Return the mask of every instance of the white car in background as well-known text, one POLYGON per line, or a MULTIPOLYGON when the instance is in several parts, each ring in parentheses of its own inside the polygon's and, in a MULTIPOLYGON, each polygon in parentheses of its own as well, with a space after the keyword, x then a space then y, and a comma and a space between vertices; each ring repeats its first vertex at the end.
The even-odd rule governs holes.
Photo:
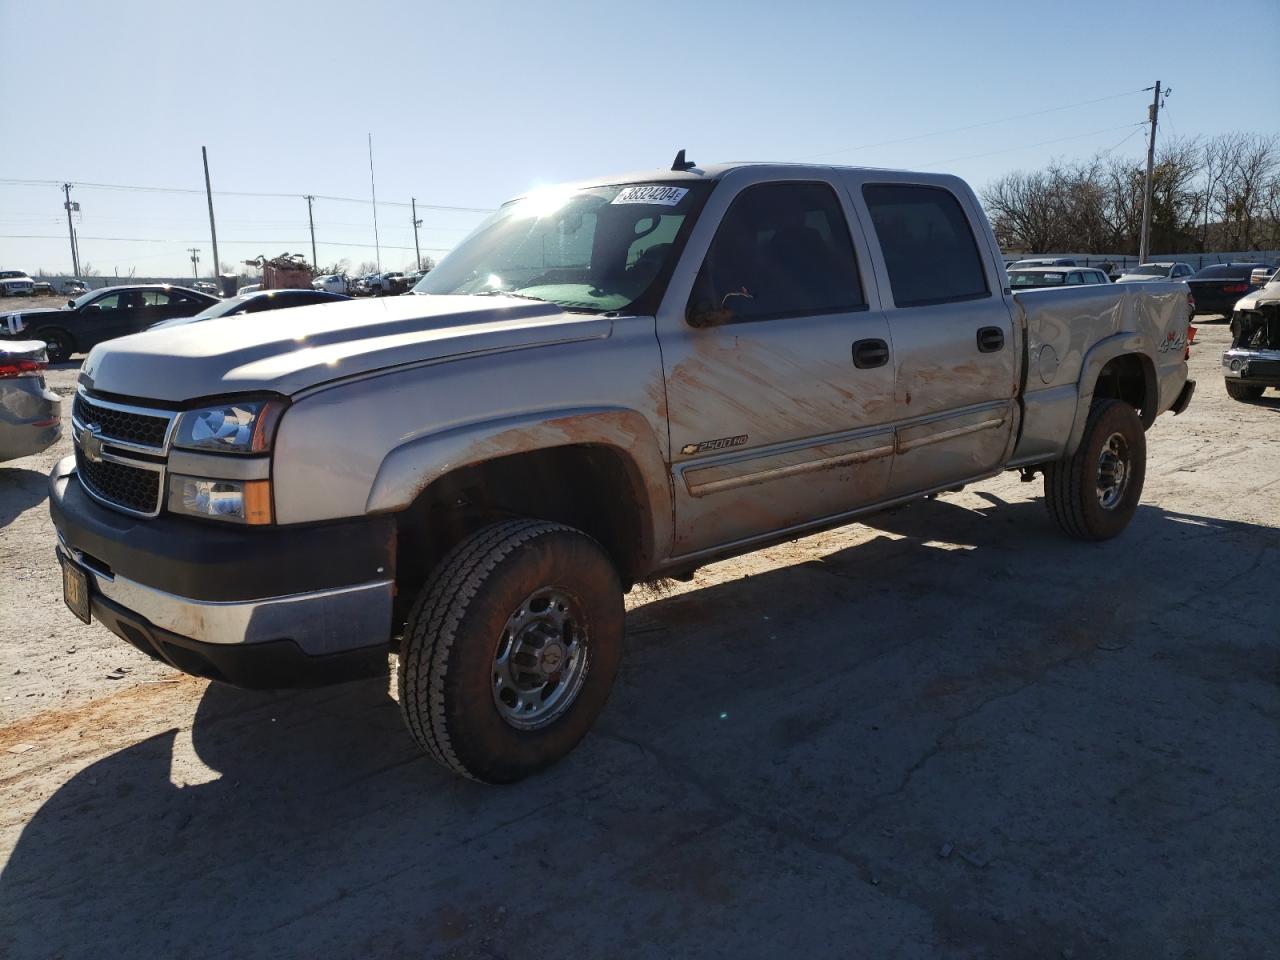
POLYGON ((261 284, 252 284, 239 287, 236 294, 237 297, 250 293, 256 292, 262 289, 261 284))
POLYGON ((23 271, 13 270, 0 271, 0 296, 32 296, 34 289, 34 282, 30 276, 23 271))
POLYGON ((314 290, 343 295, 348 294, 348 280, 346 276, 341 274, 320 275, 313 280, 311 285, 314 290))
POLYGON ((1115 282, 1142 282, 1162 280, 1184 280, 1192 276, 1194 272, 1190 265, 1182 262, 1151 262, 1129 269, 1124 269, 1117 278, 1115 282))

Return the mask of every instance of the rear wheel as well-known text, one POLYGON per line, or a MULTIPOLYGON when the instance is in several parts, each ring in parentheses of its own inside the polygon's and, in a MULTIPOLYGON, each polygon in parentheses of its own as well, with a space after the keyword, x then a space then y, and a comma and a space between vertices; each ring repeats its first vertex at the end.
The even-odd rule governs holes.
POLYGON ((1145 435, 1137 410, 1121 400, 1105 399, 1093 403, 1081 443, 1072 457, 1046 465, 1044 477, 1045 500, 1052 516, 1063 532, 1076 539, 1098 541, 1112 538, 1124 530, 1130 522, 1139 502, 1145 477, 1145 435))
POLYGON ((1226 379, 1225 384, 1226 390, 1230 397, 1240 402, 1255 402, 1261 398, 1265 390, 1264 386, 1250 385, 1226 379))
POLYGON ((622 589, 612 562, 601 546, 582 532, 560 524, 534 520, 512 520, 485 527, 456 546, 432 573, 411 611, 401 647, 398 682, 401 711, 414 738, 441 764, 469 778, 494 783, 513 782, 543 769, 569 753, 589 729, 606 702, 620 660, 623 625, 622 589))

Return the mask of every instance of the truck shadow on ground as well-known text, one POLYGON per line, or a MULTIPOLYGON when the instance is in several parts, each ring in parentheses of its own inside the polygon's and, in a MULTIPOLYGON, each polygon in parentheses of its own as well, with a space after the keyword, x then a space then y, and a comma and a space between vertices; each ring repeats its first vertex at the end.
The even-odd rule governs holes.
POLYGON ((45 500, 47 496, 48 479, 45 474, 22 468, 10 467, 0 464, 0 529, 6 527, 20 515, 45 500))
POLYGON ((421 756, 404 730, 384 679, 316 691, 253 693, 210 684, 186 735, 172 729, 95 762, 64 783, 27 824, 0 879, 0 931, 14 956, 502 956, 529 953, 665 957, 697 953, 713 940, 726 955, 830 954, 833 934, 875 956, 1163 955, 1171 944, 1210 956, 1271 949, 1277 921, 1263 901, 1278 842, 1260 812, 1280 785, 1280 664, 1271 591, 1248 585, 1253 572, 1278 559, 1280 531, 1143 507, 1125 537, 1102 546, 1067 543, 1051 527, 1041 504, 982 495, 990 511, 926 501, 867 521, 879 534, 860 546, 640 605, 629 614, 628 657, 598 731, 552 771, 512 788, 489 788, 451 777, 421 756), (1233 635, 1219 636, 1220 603, 1233 605, 1233 635))

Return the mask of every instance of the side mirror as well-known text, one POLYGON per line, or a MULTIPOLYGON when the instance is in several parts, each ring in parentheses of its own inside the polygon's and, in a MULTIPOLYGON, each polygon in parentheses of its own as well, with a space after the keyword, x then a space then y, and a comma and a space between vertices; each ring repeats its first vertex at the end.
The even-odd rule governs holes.
POLYGON ((67 302, 67 306, 70 307, 74 307, 75 303, 74 299, 69 299, 67 302))

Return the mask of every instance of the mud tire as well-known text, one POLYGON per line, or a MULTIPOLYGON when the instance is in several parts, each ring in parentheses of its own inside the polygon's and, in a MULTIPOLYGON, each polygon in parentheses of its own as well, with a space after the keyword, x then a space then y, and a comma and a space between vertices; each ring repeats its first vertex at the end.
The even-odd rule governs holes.
POLYGON ((1146 454, 1144 430, 1137 411, 1130 404, 1114 399, 1104 399, 1093 402, 1080 446, 1071 457, 1048 464, 1044 473, 1045 501, 1051 515, 1061 530, 1072 538, 1087 541, 1101 541, 1115 537, 1127 527, 1137 509, 1145 478, 1146 454), (1129 456, 1128 481, 1118 502, 1109 509, 1102 506, 1098 497, 1099 465, 1104 446, 1114 434, 1119 434, 1127 446, 1129 456))
POLYGON ((398 681, 401 712, 413 737, 438 762, 461 776, 488 783, 512 783, 544 769, 568 754, 589 730, 607 700, 621 657, 624 616, 621 584, 609 556, 597 542, 580 531, 558 523, 523 519, 500 522, 480 529, 453 548, 437 566, 422 589, 409 616, 400 651, 398 681), (589 657, 581 689, 563 712, 538 729, 517 729, 501 717, 493 696, 493 661, 509 614, 533 591, 550 585, 573 594, 582 611, 589 657))

